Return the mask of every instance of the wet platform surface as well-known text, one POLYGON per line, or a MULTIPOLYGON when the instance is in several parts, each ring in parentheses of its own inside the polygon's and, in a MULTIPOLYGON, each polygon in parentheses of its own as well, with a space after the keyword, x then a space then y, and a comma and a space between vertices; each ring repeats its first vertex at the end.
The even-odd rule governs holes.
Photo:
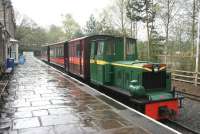
POLYGON ((30 55, 26 57, 26 63, 23 65, 18 65, 11 79, 9 89, 9 95, 5 94, 5 101, 1 103, 0 133, 21 134, 91 134, 156 134, 171 134, 175 133, 163 127, 122 106, 86 86, 64 77, 63 75, 30 55))

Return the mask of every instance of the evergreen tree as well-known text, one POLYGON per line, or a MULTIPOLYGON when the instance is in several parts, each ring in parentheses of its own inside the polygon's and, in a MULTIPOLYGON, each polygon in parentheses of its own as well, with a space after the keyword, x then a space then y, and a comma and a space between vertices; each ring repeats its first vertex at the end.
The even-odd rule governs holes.
POLYGON ((133 21, 137 21, 135 22, 141 21, 146 24, 147 36, 147 46, 148 52, 147 50, 148 56, 149 61, 152 54, 150 48, 152 47, 151 45, 153 36, 151 35, 156 31, 152 31, 155 30, 154 27, 155 18, 157 9, 157 4, 152 0, 129 0, 127 6, 127 17, 133 21))
POLYGON ((85 31, 87 35, 91 35, 96 34, 98 33, 98 29, 97 31, 98 27, 98 23, 95 18, 93 14, 92 14, 89 19, 86 23, 86 26, 85 31))
POLYGON ((128 18, 133 21, 136 21, 137 22, 142 20, 142 15, 141 15, 143 11, 143 6, 144 6, 142 2, 140 1, 142 0, 128 0, 126 8, 127 9, 127 13, 126 13, 128 18))

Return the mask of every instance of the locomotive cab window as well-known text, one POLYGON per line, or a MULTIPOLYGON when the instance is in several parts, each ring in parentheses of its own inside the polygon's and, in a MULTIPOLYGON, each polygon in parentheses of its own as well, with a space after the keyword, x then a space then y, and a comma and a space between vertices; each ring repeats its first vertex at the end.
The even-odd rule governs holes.
POLYGON ((96 42, 94 41, 92 42, 91 43, 91 58, 94 58, 97 52, 96 46, 96 42))
POLYGON ((126 49, 127 55, 133 55, 134 53, 134 43, 132 41, 128 41, 127 44, 126 49))
POLYGON ((126 54, 127 60, 130 60, 138 58, 137 57, 136 46, 136 42, 133 40, 128 39, 126 45, 126 54))
POLYGON ((103 56, 104 48, 104 41, 99 41, 98 43, 97 56, 103 56))
POLYGON ((105 54, 108 56, 113 55, 115 55, 115 45, 113 41, 111 40, 110 39, 107 43, 107 44, 105 52, 106 50, 105 54))

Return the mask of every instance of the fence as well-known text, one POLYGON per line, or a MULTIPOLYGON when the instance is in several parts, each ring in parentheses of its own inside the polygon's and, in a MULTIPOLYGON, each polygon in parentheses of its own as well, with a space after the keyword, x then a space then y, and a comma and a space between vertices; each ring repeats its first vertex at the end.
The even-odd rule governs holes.
POLYGON ((171 70, 172 74, 172 78, 173 80, 185 82, 190 83, 197 85, 200 85, 200 73, 198 72, 199 73, 195 72, 188 71, 176 70, 171 70))

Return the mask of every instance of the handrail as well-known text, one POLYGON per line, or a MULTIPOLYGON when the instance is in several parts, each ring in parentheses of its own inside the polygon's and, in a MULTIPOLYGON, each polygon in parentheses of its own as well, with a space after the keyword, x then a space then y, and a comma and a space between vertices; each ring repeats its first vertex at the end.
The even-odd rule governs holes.
POLYGON ((193 76, 181 75, 172 73, 173 76, 183 77, 188 78, 193 78, 191 79, 197 78, 193 76))
POLYGON ((191 81, 180 79, 171 78, 174 80, 183 82, 190 83, 194 84, 194 81, 191 81))
MULTIPOLYGON (((195 74, 196 72, 189 71, 179 70, 169 70, 173 72, 177 72, 188 73, 195 74)), ((199 72, 199 74, 200 74, 200 73, 199 72)))

